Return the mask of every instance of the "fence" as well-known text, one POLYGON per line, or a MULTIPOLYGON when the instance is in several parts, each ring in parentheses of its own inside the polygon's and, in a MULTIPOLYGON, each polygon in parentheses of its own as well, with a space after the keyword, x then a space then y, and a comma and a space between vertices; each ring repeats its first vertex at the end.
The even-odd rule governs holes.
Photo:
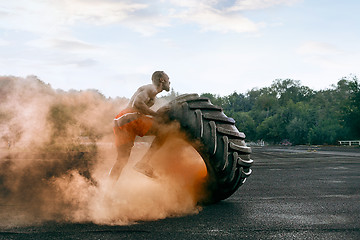
POLYGON ((339 144, 342 145, 346 145, 351 146, 355 145, 360 146, 360 140, 346 140, 344 141, 339 141, 339 144))

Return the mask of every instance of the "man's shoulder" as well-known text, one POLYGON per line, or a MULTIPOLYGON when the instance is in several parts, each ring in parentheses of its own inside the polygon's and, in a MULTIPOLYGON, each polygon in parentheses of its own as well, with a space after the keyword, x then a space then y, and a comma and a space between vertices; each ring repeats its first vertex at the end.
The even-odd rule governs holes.
POLYGON ((157 91, 155 86, 152 84, 147 84, 149 85, 144 85, 139 88, 140 91, 143 91, 149 93, 147 94, 152 94, 156 92, 157 91))

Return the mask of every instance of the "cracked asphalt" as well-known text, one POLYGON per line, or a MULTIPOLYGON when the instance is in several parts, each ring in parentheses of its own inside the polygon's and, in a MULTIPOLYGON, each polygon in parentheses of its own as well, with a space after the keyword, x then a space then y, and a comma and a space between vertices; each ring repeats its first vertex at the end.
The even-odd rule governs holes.
MULTIPOLYGON (((226 200, 214 205, 205 206, 199 214, 182 217, 177 217, 151 222, 140 222, 136 224, 127 226, 118 226, 98 225, 91 223, 84 223, 80 224, 48 222, 38 226, 16 227, 0 229, 0 239, 328 239, 360 239, 360 148, 338 147, 277 147, 254 147, 252 156, 254 163, 252 175, 247 181, 236 193, 226 200)), ((1 205, 0 210, 6 209, 6 205, 1 205)))

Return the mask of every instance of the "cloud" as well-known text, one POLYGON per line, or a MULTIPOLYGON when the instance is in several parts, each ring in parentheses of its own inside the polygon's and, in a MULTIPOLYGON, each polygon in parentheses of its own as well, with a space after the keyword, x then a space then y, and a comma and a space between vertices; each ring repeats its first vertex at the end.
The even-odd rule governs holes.
POLYGON ((297 53, 298 53, 301 55, 311 55, 315 56, 315 55, 319 56, 332 55, 336 55, 341 54, 344 52, 332 44, 331 44, 323 42, 315 42, 311 41, 303 44, 297 49, 297 53))
POLYGON ((129 16, 128 18, 121 22, 121 26, 122 25, 135 32, 137 32, 145 36, 151 36, 157 33, 160 29, 171 26, 171 19, 167 16, 163 15, 156 15, 156 14, 145 11, 145 13, 143 12, 139 12, 135 15, 129 16))
POLYGON ((239 11, 252 10, 263 9, 271 7, 277 5, 290 5, 300 1, 298 0, 237 0, 233 6, 228 9, 230 11, 239 11))
POLYGON ((329 43, 323 42, 319 42, 311 41, 303 44, 298 48, 296 52, 303 58, 303 61, 312 65, 319 69, 326 69, 326 71, 336 72, 346 74, 354 71, 352 70, 357 68, 359 62, 357 59, 359 58, 359 54, 351 51, 340 48, 335 45, 329 43))
POLYGON ((278 5, 290 5, 302 0, 238 0, 234 2, 230 1, 212 0, 208 1, 204 0, 172 0, 171 2, 175 8, 173 16, 187 22, 194 23, 200 26, 201 30, 205 31, 232 32, 242 33, 247 32, 255 32, 267 24, 262 22, 258 23, 255 22, 249 18, 244 16, 244 11, 251 10, 263 9, 278 5))
POLYGON ((139 4, 130 2, 105 0, 88 0, 90 1, 80 0, 50 1, 31 0, 33 1, 19 0, 17 1, 4 1, 0 2, 0 7, 4 13, 1 17, 0 28, 26 31, 38 33, 55 34, 61 34, 68 33, 70 27, 78 23, 84 23, 92 25, 100 25, 118 23, 129 17, 137 11, 148 7, 146 4, 139 4))
POLYGON ((48 2, 33 1, 19 0, 17 1, 0 1, 0 8, 2 9, 2 13, 0 16, 0 28, 13 30, 30 32, 35 33, 46 33, 48 34, 55 31, 60 31, 59 27, 62 21, 60 12, 55 10, 48 2))
POLYGON ((184 22, 189 23, 193 23, 199 26, 202 31, 216 31, 225 33, 228 32, 252 32, 258 30, 259 25, 246 18, 240 14, 236 13, 230 12, 225 8, 219 7, 218 1, 200 1, 188 0, 184 1, 176 0, 170 1, 175 7, 173 12, 171 16, 174 18, 180 19, 184 22))
POLYGON ((208 1, 202 0, 177 0, 165 1, 161 0, 145 1, 140 0, 136 1, 89 0, 42 1, 38 0, 28 1, 24 0, 6 1, 0 2, 0 7, 4 13, 1 15, 0 28, 11 29, 40 33, 48 35, 71 35, 71 27, 81 24, 97 26, 113 24, 118 24, 147 36, 153 35, 162 28, 172 26, 176 23, 179 19, 186 23, 192 23, 197 25, 204 31, 233 32, 253 32, 258 30, 261 25, 244 16, 242 11, 267 8, 272 6, 296 3, 300 0, 239 0, 234 3, 226 1, 212 0, 208 1))
POLYGON ((97 47, 95 46, 82 41, 76 40, 70 40, 58 39, 54 39, 52 42, 53 46, 64 50, 69 50, 67 49, 74 50, 72 49, 79 50, 85 50, 96 49, 97 47))
POLYGON ((63 6, 64 13, 66 13, 70 18, 70 22, 79 21, 77 20, 88 22, 95 24, 109 24, 113 23, 120 22, 128 17, 135 12, 142 9, 147 8, 147 4, 141 4, 122 1, 90 0, 91 1, 81 0, 66 0, 63 6))
POLYGON ((38 39, 27 42, 26 45, 29 46, 42 49, 47 48, 52 48, 57 49, 63 51, 87 51, 91 50, 95 51, 100 49, 100 46, 96 46, 96 45, 79 40, 72 37, 62 38, 56 38, 58 39, 52 38, 43 37, 38 39))
POLYGON ((240 15, 234 14, 224 14, 224 12, 211 8, 204 8, 202 9, 196 9, 184 12, 176 16, 177 17, 182 19, 183 21, 196 23, 200 26, 203 31, 216 31, 225 33, 228 32, 252 32, 258 30, 259 25, 240 15))
POLYGON ((91 67, 96 66, 99 62, 93 59, 89 58, 86 59, 76 60, 64 62, 63 64, 68 65, 72 65, 76 67, 91 67))

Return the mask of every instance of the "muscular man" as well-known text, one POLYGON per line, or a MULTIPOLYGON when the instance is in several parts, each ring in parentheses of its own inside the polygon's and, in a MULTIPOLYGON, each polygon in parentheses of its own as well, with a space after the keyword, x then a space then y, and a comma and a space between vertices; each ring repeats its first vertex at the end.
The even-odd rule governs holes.
POLYGON ((122 110, 114 119, 114 124, 115 142, 117 150, 117 158, 115 163, 110 172, 110 176, 112 180, 116 181, 120 175, 122 170, 126 164, 130 155, 136 136, 152 135, 157 131, 153 119, 158 114, 149 107, 154 105, 156 95, 164 90, 169 91, 170 87, 170 83, 168 75, 162 71, 155 71, 152 76, 152 84, 142 86, 133 95, 126 109, 122 110))

